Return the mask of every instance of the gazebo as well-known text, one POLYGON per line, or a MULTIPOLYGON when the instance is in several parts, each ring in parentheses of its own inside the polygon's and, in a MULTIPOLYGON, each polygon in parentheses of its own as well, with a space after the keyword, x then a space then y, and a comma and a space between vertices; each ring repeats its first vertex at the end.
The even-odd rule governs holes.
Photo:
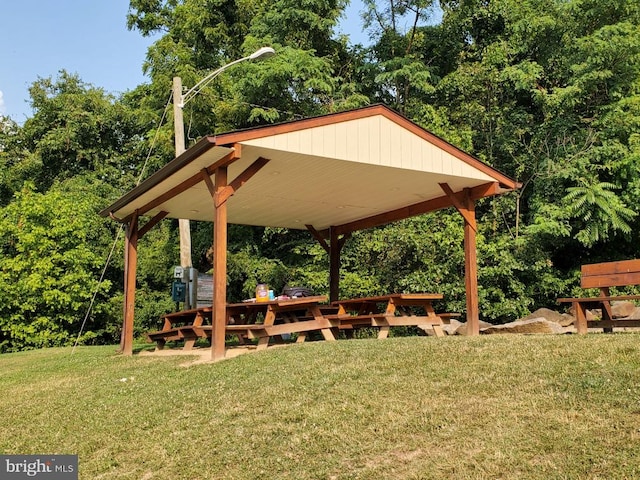
POLYGON ((205 137, 101 212, 126 225, 123 353, 132 354, 137 254, 137 241, 163 218, 174 218, 213 222, 213 309, 212 360, 223 358, 225 354, 225 331, 227 259, 227 228, 229 223, 308 230, 328 253, 330 260, 330 300, 337 300, 339 295, 340 252, 347 238, 354 232, 449 207, 456 207, 464 222, 465 279, 468 334, 479 334, 477 278, 475 202, 479 199, 518 189, 519 183, 419 126, 398 113, 380 104, 354 110, 205 137), (142 227, 139 220, 149 218, 142 227))

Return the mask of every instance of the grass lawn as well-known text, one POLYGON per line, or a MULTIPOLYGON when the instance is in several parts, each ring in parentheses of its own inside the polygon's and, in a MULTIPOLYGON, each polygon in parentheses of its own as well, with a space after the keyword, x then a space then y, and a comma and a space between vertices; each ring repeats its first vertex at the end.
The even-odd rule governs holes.
POLYGON ((51 349, 0 356, 0 452, 7 454, 78 454, 81 479, 582 479, 640 478, 640 334, 551 336, 418 337, 307 343, 240 356, 223 362, 185 366, 189 357, 117 356, 114 347, 86 347, 75 349, 51 349))

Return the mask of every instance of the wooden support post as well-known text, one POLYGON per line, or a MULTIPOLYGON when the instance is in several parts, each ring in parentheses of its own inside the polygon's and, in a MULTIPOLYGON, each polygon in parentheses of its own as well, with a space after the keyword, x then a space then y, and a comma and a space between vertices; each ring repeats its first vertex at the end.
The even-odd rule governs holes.
POLYGON ((125 239, 125 264, 124 269, 125 281, 125 298, 123 330, 121 345, 121 352, 125 355, 132 355, 134 317, 135 311, 136 273, 137 265, 138 222, 137 212, 135 212, 127 228, 125 239))
POLYGON ((477 259, 476 242, 477 224, 475 214, 475 203, 472 189, 466 188, 462 191, 462 195, 454 193, 448 184, 440 182, 440 186, 454 206, 462 216, 464 220, 464 242, 465 264, 465 284, 467 316, 467 335, 479 335, 479 311, 478 296, 477 273, 477 259))
POLYGON ((327 243, 325 239, 320 232, 317 231, 312 225, 308 224, 307 223, 306 227, 312 235, 318 242, 327 253, 330 254, 330 247, 327 243))
POLYGON ((479 335, 479 307, 478 300, 477 267, 476 232, 475 213, 475 203, 470 196, 469 189, 465 189, 464 209, 466 213, 462 216, 465 218, 464 231, 465 271, 466 304, 467 310, 467 335, 479 335))
POLYGON ((227 289, 227 201, 221 201, 221 197, 227 186, 227 166, 216 168, 215 175, 214 214, 213 255, 213 314, 212 323, 213 327, 211 347, 211 360, 219 360, 225 358, 225 348, 227 289))
POLYGON ((120 343, 119 348, 117 352, 121 354, 124 350, 126 320, 128 304, 127 283, 128 255, 128 233, 125 226, 125 233, 124 256, 124 269, 123 292, 123 302, 122 323, 120 343))
POLYGON ((330 291, 329 300, 332 302, 339 300, 339 288, 340 266, 340 254, 342 246, 339 237, 334 228, 330 228, 330 246, 329 250, 330 260, 330 278, 329 276, 330 291))
POLYGON ((339 297, 340 257, 341 251, 346 241, 351 237, 351 233, 346 233, 340 236, 335 227, 329 227, 329 245, 325 240, 324 236, 311 225, 306 225, 307 228, 329 255, 330 261, 329 284, 330 295, 329 296, 331 302, 337 301, 339 297))
POLYGON ((575 324, 577 333, 580 334, 586 334, 588 331, 588 327, 586 317, 586 305, 581 302, 575 301, 577 302, 573 302, 574 313, 576 320, 575 324))

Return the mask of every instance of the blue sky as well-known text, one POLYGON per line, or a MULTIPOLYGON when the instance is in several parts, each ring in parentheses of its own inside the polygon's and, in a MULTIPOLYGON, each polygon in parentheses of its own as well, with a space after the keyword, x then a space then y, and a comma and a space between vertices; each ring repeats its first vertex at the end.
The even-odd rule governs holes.
POLYGON ((152 40, 143 38, 138 32, 128 31, 126 27, 126 17, 129 3, 125 0, 0 0, 3 5, 0 20, 0 74, 0 112, 21 124, 32 113, 28 101, 28 87, 39 77, 56 77, 59 70, 63 69, 79 75, 82 80, 115 93, 126 91, 145 81, 142 71, 146 50, 152 40))
MULTIPOLYGON (((129 0, 0 0, 0 46, 0 113, 21 124, 33 114, 29 105, 28 87, 39 78, 56 77, 59 70, 63 69, 76 74, 85 82, 115 94, 125 92, 147 81, 142 72, 142 67, 148 47, 155 39, 143 38, 138 31, 127 31, 126 22, 129 0)), ((361 30, 360 12, 362 8, 361 0, 352 0, 342 24, 343 33, 348 33, 354 43, 366 43, 367 37, 361 30)))

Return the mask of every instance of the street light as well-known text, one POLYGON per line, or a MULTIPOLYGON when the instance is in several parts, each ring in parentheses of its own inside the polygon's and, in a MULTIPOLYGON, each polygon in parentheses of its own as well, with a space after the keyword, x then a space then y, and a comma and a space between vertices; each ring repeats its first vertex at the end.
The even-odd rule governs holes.
MULTIPOLYGON (((174 122, 174 134, 175 152, 177 157, 185 151, 184 123, 182 110, 185 104, 195 96, 209 83, 217 76, 227 69, 243 61, 248 61, 261 60, 275 55, 275 51, 270 47, 262 47, 251 55, 238 59, 227 64, 210 73, 185 93, 182 93, 182 81, 180 77, 173 77, 173 100, 174 122)), ((191 254, 191 241, 189 219, 179 219, 180 245, 180 263, 183 268, 190 268, 192 265, 191 254)))

